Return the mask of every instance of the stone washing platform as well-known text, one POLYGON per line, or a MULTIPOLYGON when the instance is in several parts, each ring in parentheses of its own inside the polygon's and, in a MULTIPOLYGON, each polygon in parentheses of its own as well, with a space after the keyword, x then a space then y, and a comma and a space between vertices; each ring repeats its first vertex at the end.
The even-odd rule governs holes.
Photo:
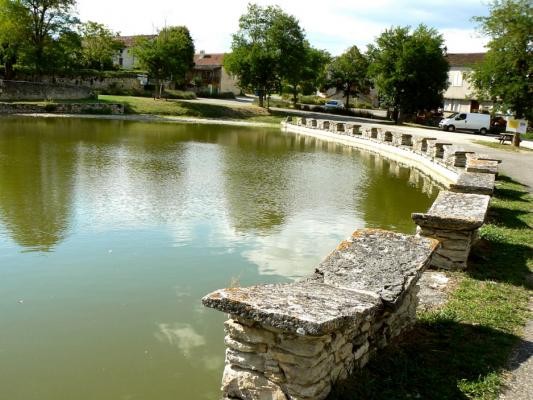
POLYGON ((311 277, 295 283, 221 289, 206 296, 202 301, 204 305, 230 314, 230 320, 226 322, 226 364, 222 385, 223 397, 229 399, 325 399, 335 382, 348 376, 354 368, 362 368, 376 350, 385 346, 394 338, 411 327, 416 318, 417 294, 417 282, 423 270, 427 267, 438 244, 437 240, 379 230, 367 229, 356 231, 350 239, 341 243, 317 268, 311 277))
POLYGON ((463 269, 467 268, 467 262, 471 247, 477 239, 478 228, 483 225, 489 207, 490 195, 457 193, 446 191, 441 191, 430 209, 425 213, 413 213, 412 217, 417 226, 417 235, 436 239, 441 243, 441 247, 436 251, 432 258, 431 267, 453 270, 463 269))

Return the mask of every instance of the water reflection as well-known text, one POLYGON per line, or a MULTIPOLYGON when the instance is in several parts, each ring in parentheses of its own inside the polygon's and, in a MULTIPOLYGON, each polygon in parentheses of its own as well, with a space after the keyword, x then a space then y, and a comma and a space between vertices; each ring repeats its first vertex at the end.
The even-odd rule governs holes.
POLYGON ((413 232, 410 212, 427 209, 434 195, 431 183, 424 176, 372 154, 313 138, 267 129, 86 120, 6 118, 0 122, 0 278, 2 328, 0 332, 0 398, 31 400, 147 398, 217 398, 224 355, 222 322, 226 316, 202 307, 200 297, 213 290, 237 283, 241 285, 283 282, 307 275, 321 259, 356 228, 370 226, 413 232))
POLYGON ((0 128, 0 217, 13 240, 27 250, 49 251, 67 236, 71 218, 73 189, 75 177, 73 170, 77 159, 76 148, 76 140, 68 137, 58 144, 49 130, 49 124, 44 121, 34 124, 2 124, 0 128))

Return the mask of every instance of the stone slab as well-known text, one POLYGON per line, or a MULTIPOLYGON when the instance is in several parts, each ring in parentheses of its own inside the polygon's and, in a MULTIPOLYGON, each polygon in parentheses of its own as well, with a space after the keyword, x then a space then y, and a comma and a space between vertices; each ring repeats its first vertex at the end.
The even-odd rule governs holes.
POLYGON ((413 213, 412 218, 417 225, 424 227, 431 227, 446 230, 472 230, 480 227, 483 223, 489 206, 490 196, 486 195, 474 194, 456 193, 448 191, 441 191, 431 207, 427 213, 413 213))
POLYGON ((467 158, 466 167, 466 172, 476 172, 483 173, 498 174, 498 162, 494 160, 487 160, 476 158, 467 158))
POLYGON ((450 191, 454 192, 463 193, 468 193, 488 195, 492 195, 494 191, 495 183, 495 175, 493 174, 480 173, 470 172, 466 172, 460 174, 456 183, 452 183, 450 186, 450 191))
POLYGON ((403 295, 416 281, 431 257, 438 244, 437 240, 373 229, 363 229, 355 232, 350 239, 341 243, 317 268, 313 279, 342 289, 371 295, 378 298, 387 306, 396 306, 401 300, 403 295))
POLYGON ((318 282, 308 281, 287 284, 275 284, 254 286, 242 288, 229 288, 218 290, 204 297, 201 302, 207 307, 255 321, 263 325, 302 335, 320 336, 341 328, 347 324, 356 323, 380 306, 380 300, 369 295, 361 294, 318 282))

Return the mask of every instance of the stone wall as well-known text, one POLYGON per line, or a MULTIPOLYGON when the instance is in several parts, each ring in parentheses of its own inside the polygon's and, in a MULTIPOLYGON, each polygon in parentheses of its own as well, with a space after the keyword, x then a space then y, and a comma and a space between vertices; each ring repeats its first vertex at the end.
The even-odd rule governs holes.
POLYGON ((28 100, 35 100, 39 101, 48 100, 76 100, 90 98, 92 94, 91 88, 79 86, 51 84, 38 82, 14 81, 0 80, 0 100, 5 101, 28 100))
MULTIPOLYGON (((326 139, 408 160, 453 179, 442 179, 450 191, 442 190, 427 213, 415 213, 411 216, 417 224, 417 234, 413 236, 378 230, 357 230, 349 240, 341 243, 315 270, 314 274, 298 283, 222 289, 203 297, 203 304, 229 314, 230 318, 225 324, 226 363, 222 383, 223 399, 321 400, 327 397, 333 385, 349 376, 355 369, 363 367, 374 353, 411 328, 416 319, 418 279, 426 267, 457 269, 466 268, 470 248, 477 238, 477 230, 483 224, 493 190, 497 161, 461 149, 433 138, 416 136, 393 128, 304 118, 293 119, 289 117, 284 127, 295 132, 326 139), (450 174, 442 173, 444 167, 450 174)), ((412 180, 419 181, 419 175, 412 173, 412 180)))
POLYGON ((355 368, 362 368, 376 351, 387 345, 396 337, 412 327, 416 319, 418 280, 438 244, 436 240, 378 230, 365 229, 354 232, 349 240, 343 242, 315 269, 315 273, 307 279, 297 283, 224 289, 214 292, 203 299, 204 305, 230 314, 231 319, 225 322, 226 363, 222 385, 223 397, 227 399, 325 399, 335 383, 347 378, 355 368))
POLYGON ((0 114, 33 114, 37 113, 72 114, 97 114, 120 115, 124 114, 124 107, 122 104, 102 103, 54 103, 42 104, 20 103, 0 103, 0 114))

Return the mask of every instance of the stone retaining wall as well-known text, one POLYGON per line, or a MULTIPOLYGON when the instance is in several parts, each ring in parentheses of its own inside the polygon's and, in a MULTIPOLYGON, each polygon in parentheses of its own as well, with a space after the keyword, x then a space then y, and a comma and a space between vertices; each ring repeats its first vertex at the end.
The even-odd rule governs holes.
POLYGON ((0 80, 0 101, 6 101, 29 100, 45 101, 43 100, 77 100, 90 98, 92 93, 90 88, 81 86, 52 84, 38 82, 16 81, 0 80))
POLYGON ((29 114, 40 113, 75 114, 97 114, 120 115, 124 114, 124 107, 122 104, 104 103, 54 103, 42 104, 20 103, 0 103, 0 114, 29 114))
POLYGON ((349 240, 341 243, 315 270, 314 274, 298 283, 222 289, 203 297, 203 304, 229 314, 231 318, 225 323, 226 363, 222 384, 223 399, 321 400, 326 398, 335 383, 348 377, 355 369, 363 367, 374 353, 411 328, 416 319, 418 279, 426 267, 465 269, 470 249, 477 237, 477 230, 483 224, 493 190, 497 161, 471 153, 433 138, 416 136, 393 128, 300 118, 293 125, 290 116, 285 127, 296 132, 327 139, 412 161, 418 166, 426 166, 431 171, 437 171, 441 180, 450 190, 441 191, 431 208, 425 213, 415 213, 411 216, 418 225, 416 237, 378 230, 357 230, 349 240))

